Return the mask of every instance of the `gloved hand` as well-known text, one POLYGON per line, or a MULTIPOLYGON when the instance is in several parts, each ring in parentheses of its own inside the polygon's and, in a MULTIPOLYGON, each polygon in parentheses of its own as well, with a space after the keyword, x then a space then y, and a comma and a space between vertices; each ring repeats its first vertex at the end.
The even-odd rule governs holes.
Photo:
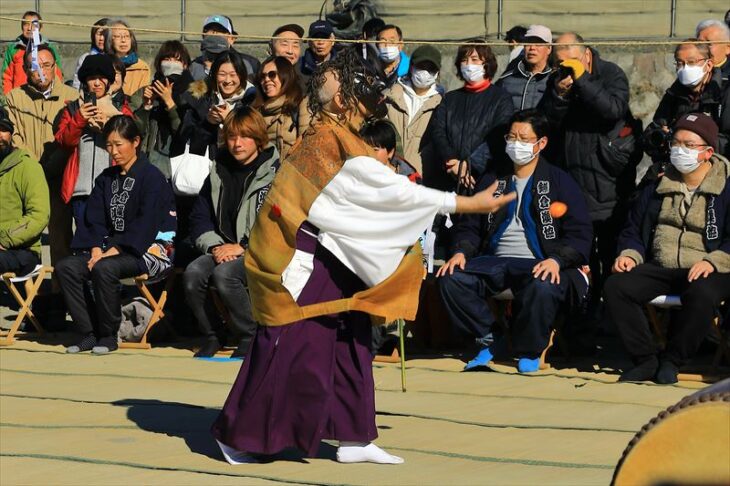
POLYGON ((561 66, 568 69, 572 71, 572 78, 577 81, 585 72, 585 68, 581 62, 577 59, 568 59, 561 62, 561 66))

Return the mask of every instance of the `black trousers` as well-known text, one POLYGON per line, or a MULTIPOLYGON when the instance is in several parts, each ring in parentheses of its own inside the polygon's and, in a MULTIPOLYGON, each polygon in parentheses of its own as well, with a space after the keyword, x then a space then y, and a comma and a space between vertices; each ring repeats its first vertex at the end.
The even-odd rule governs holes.
POLYGON ((94 333, 99 338, 116 336, 121 322, 121 297, 120 280, 136 276, 144 272, 142 259, 125 253, 99 260, 89 272, 87 265, 90 258, 89 253, 66 257, 57 264, 55 268, 67 308, 79 331, 84 334, 94 333), (93 288, 88 288, 89 281, 93 288))
POLYGON ((538 358, 547 345, 551 327, 567 293, 568 284, 565 275, 561 275, 561 284, 553 284, 548 280, 542 281, 533 277, 531 271, 540 260, 483 256, 470 260, 465 271, 455 271, 453 275, 447 275, 439 279, 439 286, 444 304, 454 326, 464 334, 474 336, 479 343, 487 345, 495 319, 485 299, 510 288, 514 295, 514 317, 510 325, 514 353, 519 357, 538 358))
POLYGON ((13 272, 18 276, 23 276, 31 272, 40 261, 39 255, 29 250, 23 249, 7 249, 5 250, 0 250, 0 274, 9 272, 13 272))
POLYGON ((706 278, 701 278, 691 283, 687 281, 688 269, 667 269, 654 264, 641 264, 629 272, 613 274, 607 281, 604 288, 607 310, 610 317, 616 325, 622 340, 629 354, 637 363, 658 353, 649 324, 643 312, 643 306, 659 295, 681 295, 682 307, 672 312, 666 347, 662 357, 680 365, 693 356, 708 333, 721 303, 730 298, 730 274, 722 274, 714 272, 706 278))
POLYGON ((208 288, 211 283, 216 289, 231 318, 231 327, 245 349, 255 335, 257 324, 253 319, 250 300, 246 286, 246 277, 243 256, 226 263, 216 264, 212 255, 207 254, 199 257, 189 264, 185 271, 183 278, 187 302, 199 325, 201 332, 209 337, 217 337, 217 330, 221 328, 220 317, 208 297, 208 288))

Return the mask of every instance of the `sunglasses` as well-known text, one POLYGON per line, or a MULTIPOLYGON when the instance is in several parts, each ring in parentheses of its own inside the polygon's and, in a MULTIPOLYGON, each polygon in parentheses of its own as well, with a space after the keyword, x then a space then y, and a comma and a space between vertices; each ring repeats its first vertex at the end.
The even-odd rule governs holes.
POLYGON ((278 78, 278 72, 276 71, 271 71, 263 73, 260 76, 260 80, 263 81, 267 79, 267 78, 272 81, 273 81, 278 78))

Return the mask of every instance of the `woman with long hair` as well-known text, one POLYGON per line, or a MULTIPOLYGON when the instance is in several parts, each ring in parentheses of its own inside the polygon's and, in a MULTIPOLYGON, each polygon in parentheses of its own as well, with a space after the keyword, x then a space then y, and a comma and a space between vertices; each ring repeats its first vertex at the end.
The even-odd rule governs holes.
POLYGON ((113 19, 109 21, 108 28, 105 32, 105 52, 121 59, 124 64, 126 72, 124 80, 123 90, 126 95, 131 96, 141 88, 148 85, 150 81, 150 69, 148 64, 138 57, 136 36, 128 23, 122 19, 113 19))
POLYGON ((92 55, 103 54, 105 51, 105 26, 109 23, 109 18, 101 18, 95 22, 93 27, 91 29, 90 36, 91 46, 89 51, 82 54, 77 59, 73 82, 73 87, 77 89, 81 88, 81 82, 78 77, 78 72, 87 56, 92 55))

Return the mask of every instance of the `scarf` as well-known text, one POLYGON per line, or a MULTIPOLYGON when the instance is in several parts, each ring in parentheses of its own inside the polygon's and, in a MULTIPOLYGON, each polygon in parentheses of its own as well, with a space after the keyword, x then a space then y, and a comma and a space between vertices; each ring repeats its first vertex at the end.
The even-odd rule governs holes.
POLYGON ((137 63, 139 59, 137 53, 135 52, 131 52, 125 56, 120 58, 120 59, 126 67, 128 67, 137 63))
POLYGON ((475 84, 471 84, 465 83, 464 88, 467 92, 475 93, 479 93, 484 91, 491 86, 491 79, 487 79, 475 84))

